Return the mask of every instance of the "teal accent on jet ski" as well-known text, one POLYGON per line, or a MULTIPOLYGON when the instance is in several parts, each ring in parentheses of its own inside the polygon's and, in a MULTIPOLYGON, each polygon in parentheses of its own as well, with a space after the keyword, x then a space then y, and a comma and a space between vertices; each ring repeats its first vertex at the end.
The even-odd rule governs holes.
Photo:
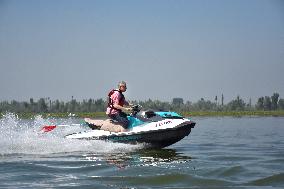
POLYGON ((144 124, 144 122, 137 118, 132 116, 127 116, 127 117, 129 121, 128 129, 129 128, 131 128, 144 124))
POLYGON ((184 118, 182 116, 175 112, 155 112, 156 114, 164 118, 174 118, 172 117, 179 118, 184 118))

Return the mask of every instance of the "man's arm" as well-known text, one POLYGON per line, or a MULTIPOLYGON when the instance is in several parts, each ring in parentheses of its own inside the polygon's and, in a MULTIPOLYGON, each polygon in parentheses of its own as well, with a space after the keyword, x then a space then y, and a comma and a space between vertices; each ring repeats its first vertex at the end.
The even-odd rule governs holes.
POLYGON ((121 106, 118 104, 114 104, 113 107, 117 109, 119 109, 123 111, 130 111, 133 109, 130 107, 125 107, 121 106))

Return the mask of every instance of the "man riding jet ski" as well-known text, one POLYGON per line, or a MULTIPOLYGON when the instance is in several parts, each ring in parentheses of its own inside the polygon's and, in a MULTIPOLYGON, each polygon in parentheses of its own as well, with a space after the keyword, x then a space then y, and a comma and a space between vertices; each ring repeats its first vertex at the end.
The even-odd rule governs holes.
POLYGON ((108 97, 108 106, 106 112, 106 113, 111 120, 115 120, 118 124, 112 126, 114 127, 110 128, 110 127, 104 129, 113 130, 114 130, 118 132, 121 131, 121 132, 126 131, 127 128, 129 124, 129 120, 127 118, 127 114, 123 112, 126 111, 130 111, 132 110, 131 105, 125 98, 123 94, 127 89, 126 83, 125 81, 121 81, 118 85, 118 89, 114 89, 109 92, 108 97))
POLYGON ((109 131, 115 127, 113 126, 119 124, 113 120, 93 120, 89 119, 88 125, 93 129, 82 132, 67 135, 66 138, 73 139, 100 140, 105 140, 115 142, 127 143, 131 144, 144 143, 148 147, 162 148, 178 142, 186 136, 190 134, 191 130, 195 126, 195 122, 183 117, 175 112, 170 112, 154 111, 150 110, 146 111, 140 111, 140 106, 134 106, 131 114, 127 116, 128 122, 128 127, 124 132, 109 131))
MULTIPOLYGON (((123 112, 122 113, 126 115, 123 115, 127 121, 125 126, 124 125, 122 126, 121 122, 118 121, 114 119, 110 119, 102 120, 86 118, 84 119, 86 124, 92 129, 95 130, 101 130, 113 132, 125 132, 131 128, 134 126, 132 125, 138 125, 143 123, 141 120, 137 119, 135 119, 138 112, 140 112, 141 108, 141 106, 140 105, 136 105, 131 107, 131 112, 129 115, 123 112)), ((141 116, 140 119, 142 118, 141 116)))

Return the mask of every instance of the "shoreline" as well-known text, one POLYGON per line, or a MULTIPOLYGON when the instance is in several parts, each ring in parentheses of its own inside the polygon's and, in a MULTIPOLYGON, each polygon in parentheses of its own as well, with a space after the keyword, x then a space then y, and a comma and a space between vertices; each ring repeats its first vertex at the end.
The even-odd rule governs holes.
MULTIPOLYGON (((226 116, 233 117, 254 116, 267 117, 284 117, 284 111, 194 111, 192 112, 177 112, 180 114, 185 117, 228 117, 226 116)), ((107 117, 105 113, 106 112, 81 112, 71 113, 67 112, 65 113, 33 113, 29 112, 15 113, 2 113, 4 112, 0 113, 0 118, 7 114, 13 114, 20 118, 27 119, 31 119, 39 115, 40 115, 44 118, 66 118, 70 117, 79 118, 87 118, 85 117, 94 118, 105 118, 107 117)))

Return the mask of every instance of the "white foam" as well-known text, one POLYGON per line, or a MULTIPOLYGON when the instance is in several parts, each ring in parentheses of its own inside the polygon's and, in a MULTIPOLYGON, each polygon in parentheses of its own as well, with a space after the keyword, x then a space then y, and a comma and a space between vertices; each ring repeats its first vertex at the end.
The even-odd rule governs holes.
MULTIPOLYGON (((47 125, 51 123, 52 120, 48 119, 45 119, 40 116, 35 117, 34 119, 26 120, 19 119, 17 115, 10 113, 6 113, 0 120, 0 155, 15 154, 46 154, 55 153, 76 152, 80 151, 81 152, 107 153, 114 152, 128 152, 142 147, 133 145, 123 144, 100 141, 76 140, 63 138, 67 134, 72 133, 84 130, 85 129, 79 126, 75 126, 56 128, 54 131, 45 133, 41 132, 40 131, 43 125, 47 125)), ((59 124, 57 123, 63 120, 55 119, 52 124, 59 124)), ((72 120, 67 120, 68 123, 72 120)))

